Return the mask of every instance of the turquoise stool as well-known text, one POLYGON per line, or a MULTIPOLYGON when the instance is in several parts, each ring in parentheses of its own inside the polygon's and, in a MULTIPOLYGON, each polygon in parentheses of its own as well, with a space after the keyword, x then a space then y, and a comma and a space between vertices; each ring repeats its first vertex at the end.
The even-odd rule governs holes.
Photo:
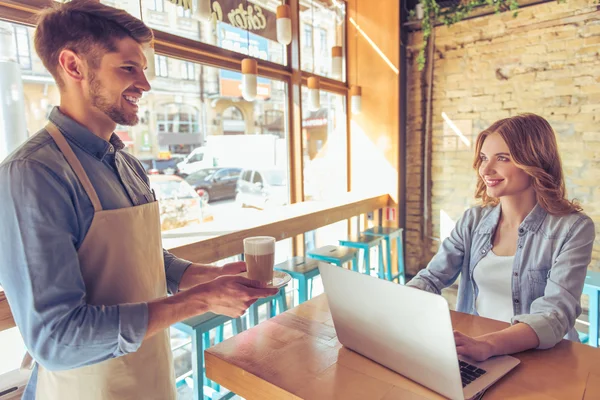
POLYGON ((599 313, 600 273, 593 271, 587 271, 585 283, 584 284, 583 293, 589 296, 589 327, 588 344, 593 347, 598 347, 599 337, 598 338, 599 330, 599 313))
POLYGON ((279 309, 279 313, 287 312, 287 305, 286 294, 285 290, 287 286, 287 284, 279 289, 278 294, 270 297, 258 299, 254 304, 252 304, 248 310, 248 315, 250 322, 250 328, 258 325, 259 321, 259 317, 258 308, 262 305, 267 304, 268 310, 268 315, 270 319, 276 315, 275 310, 275 305, 277 305, 279 309))
POLYGON ((375 227, 362 232, 363 235, 382 237, 386 244, 387 258, 386 278, 390 281, 397 279, 401 284, 405 284, 404 258, 403 255, 403 242, 402 238, 403 228, 375 227), (391 241, 396 238, 398 262, 398 273, 394 275, 392 273, 392 264, 391 241))
POLYGON ((364 269, 364 274, 370 275, 371 271, 370 260, 370 249, 378 245, 379 263, 378 275, 380 279, 385 279, 384 270, 383 254, 382 237, 367 235, 360 235, 358 236, 352 236, 346 240, 339 240, 340 245, 358 249, 363 251, 364 269))
POLYGON ((313 277, 320 275, 318 267, 319 265, 319 261, 312 259, 307 259, 303 257, 294 257, 275 266, 275 270, 276 270, 288 273, 294 279, 298 280, 298 303, 301 304, 309 299, 309 291, 312 298, 313 277), (310 284, 310 290, 308 287, 310 284))
POLYGON ((307 252, 308 257, 333 264, 341 267, 348 262, 352 262, 352 269, 356 272, 358 272, 358 250, 344 246, 339 246, 327 245, 307 252))
POLYGON ((217 328, 215 344, 223 341, 223 328, 226 322, 231 321, 234 335, 239 333, 245 329, 242 317, 234 319, 229 317, 208 312, 172 325, 177 329, 191 336, 192 350, 192 374, 194 386, 194 400, 199 400, 212 399, 216 393, 220 399, 228 399, 234 396, 236 393, 229 392, 223 395, 220 394, 220 386, 213 382, 209 381, 205 374, 204 354, 204 350, 210 347, 210 330, 217 328), (210 394, 205 395, 205 390, 210 394))

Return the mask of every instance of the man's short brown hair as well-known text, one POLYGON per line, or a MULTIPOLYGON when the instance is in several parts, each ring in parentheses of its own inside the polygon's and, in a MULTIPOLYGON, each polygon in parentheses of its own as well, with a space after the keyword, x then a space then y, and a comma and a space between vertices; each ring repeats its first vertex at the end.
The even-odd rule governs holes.
POLYGON ((64 4, 56 4, 41 11, 38 17, 38 23, 34 38, 35 49, 47 70, 51 73, 59 87, 63 87, 63 83, 58 72, 58 58, 61 51, 65 49, 70 49, 84 59, 93 68, 98 68, 102 55, 107 52, 113 52, 117 50, 115 41, 129 36, 142 45, 151 43, 153 39, 153 33, 142 21, 123 10, 110 7, 102 4, 97 0, 73 0, 64 4))

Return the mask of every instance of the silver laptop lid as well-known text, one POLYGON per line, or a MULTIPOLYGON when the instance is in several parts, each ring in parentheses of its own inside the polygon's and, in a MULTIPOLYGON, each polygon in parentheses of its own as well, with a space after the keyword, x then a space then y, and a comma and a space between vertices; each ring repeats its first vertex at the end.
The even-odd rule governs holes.
POLYGON ((448 305, 445 299, 441 296, 354 272, 321 262, 319 267, 338 339, 345 346, 400 374, 425 386, 451 399, 464 399, 453 332, 448 305))

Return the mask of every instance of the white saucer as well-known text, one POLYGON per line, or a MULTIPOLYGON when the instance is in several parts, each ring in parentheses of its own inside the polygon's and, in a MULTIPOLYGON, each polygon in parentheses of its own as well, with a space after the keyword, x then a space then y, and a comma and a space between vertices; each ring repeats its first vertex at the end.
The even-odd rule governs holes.
MULTIPOLYGON (((288 273, 280 271, 274 270, 273 279, 273 280, 272 284, 266 286, 266 288, 276 288, 278 289, 282 287, 287 284, 291 280, 291 276, 288 273)), ((247 277, 247 272, 243 272, 237 275, 247 277)))

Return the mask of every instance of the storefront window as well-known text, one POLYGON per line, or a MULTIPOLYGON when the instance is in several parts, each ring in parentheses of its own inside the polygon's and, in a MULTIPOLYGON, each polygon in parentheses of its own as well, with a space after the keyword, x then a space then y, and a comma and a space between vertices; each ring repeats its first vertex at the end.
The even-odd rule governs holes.
MULTIPOLYGON (((266 0, 245 1, 235 0, 211 0, 211 7, 212 15, 210 19, 199 17, 197 12, 198 2, 207 0, 192 0, 181 5, 176 5, 169 1, 157 0, 142 0, 142 18, 146 24, 154 29, 166 32, 244 54, 248 54, 259 59, 271 61, 280 64, 286 65, 287 61, 285 47, 277 42, 276 31, 276 8, 279 3, 266 0)), ((129 9, 130 8, 121 3, 121 8, 129 9)), ((109 4, 108 0, 102 2, 109 4)))
MULTIPOLYGON (((315 201, 334 200, 347 191, 347 149, 345 97, 321 90, 321 108, 317 110, 310 110, 308 106, 308 90, 303 86, 302 91, 302 107, 303 111, 302 130, 304 177, 304 201, 315 201)), ((305 248, 309 250, 326 245, 337 244, 339 240, 347 238, 348 230, 347 221, 342 221, 305 233, 305 248)))
POLYGON ((347 192, 347 157, 346 116, 345 97, 343 96, 321 90, 321 109, 310 111, 308 104, 308 90, 303 86, 302 91, 303 116, 302 127, 304 178, 304 197, 306 201, 317 200, 331 200, 342 194, 347 192))
POLYGON ((300 2, 300 21, 302 70, 345 82, 345 65, 344 61, 345 53, 345 20, 346 6, 344 1, 336 0, 316 0, 308 3, 300 2))

